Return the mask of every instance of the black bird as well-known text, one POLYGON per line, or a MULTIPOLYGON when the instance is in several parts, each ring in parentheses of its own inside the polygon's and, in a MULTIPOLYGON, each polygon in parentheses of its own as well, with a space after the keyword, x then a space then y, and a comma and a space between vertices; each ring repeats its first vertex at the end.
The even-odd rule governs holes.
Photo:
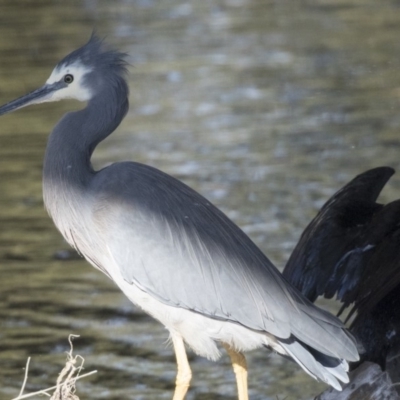
POLYGON ((400 348, 400 199, 385 205, 376 202, 381 191, 395 171, 390 167, 379 167, 360 174, 330 198, 304 231, 283 272, 284 277, 295 286, 310 300, 314 302, 319 295, 330 299, 335 295, 343 304, 339 314, 346 308, 351 306, 346 321, 357 313, 349 328, 363 346, 360 362, 369 361, 375 362, 385 369, 389 355, 399 354, 400 348))

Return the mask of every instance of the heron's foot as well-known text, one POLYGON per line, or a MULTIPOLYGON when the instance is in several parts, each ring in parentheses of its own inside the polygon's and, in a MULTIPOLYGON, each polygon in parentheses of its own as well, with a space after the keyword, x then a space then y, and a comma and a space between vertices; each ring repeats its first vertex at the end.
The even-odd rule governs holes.
POLYGON ((184 400, 185 397, 190 385, 192 374, 185 350, 184 343, 182 338, 173 336, 172 339, 174 347, 177 363, 177 373, 175 390, 173 400, 184 400))
POLYGON ((174 393, 173 400, 182 400, 184 399, 189 388, 192 375, 191 371, 179 371, 178 369, 178 372, 176 380, 175 392, 174 393))
POLYGON ((238 400, 249 400, 248 394, 247 377, 247 363, 245 357, 242 353, 235 351, 232 347, 225 343, 222 343, 230 356, 233 368, 235 374, 238 392, 238 400))

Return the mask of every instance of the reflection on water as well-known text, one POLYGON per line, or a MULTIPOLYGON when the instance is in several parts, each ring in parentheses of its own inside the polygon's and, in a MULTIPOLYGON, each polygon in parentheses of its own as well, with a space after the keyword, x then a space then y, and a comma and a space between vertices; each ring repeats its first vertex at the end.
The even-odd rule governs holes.
MULTIPOLYGON (((283 265, 305 225, 333 192, 359 172, 378 165, 398 167, 400 15, 395 1, 278 2, 259 0, 220 0, 199 2, 139 0, 135 1, 72 1, 65 4, 48 0, 30 3, 17 0, 0 1, 0 104, 42 84, 59 58, 86 41, 93 27, 131 55, 131 111, 117 133, 100 146, 95 157, 97 167, 116 160, 135 160, 154 165, 182 179, 218 205, 245 230, 279 267, 283 265)), ((48 132, 64 112, 80 105, 62 103, 39 106, 0 118, 0 260, 0 398, 14 398, 21 385, 26 358, 33 356, 27 388, 30 392, 53 384, 64 362, 68 333, 80 334, 74 349, 86 358, 86 370, 99 369, 98 374, 77 386, 84 399, 170 399, 175 375, 175 361, 163 327, 133 307, 106 278, 79 259, 61 260, 57 252, 67 247, 43 210, 41 195, 41 165, 48 132)), ((249 353, 251 399, 308 399, 323 387, 304 374, 296 365, 262 351, 249 353)), ((235 383, 227 357, 215 364, 190 354, 194 377, 189 399, 235 399, 235 383)), ((387 198, 398 198, 400 181, 394 178, 386 190, 387 198)))

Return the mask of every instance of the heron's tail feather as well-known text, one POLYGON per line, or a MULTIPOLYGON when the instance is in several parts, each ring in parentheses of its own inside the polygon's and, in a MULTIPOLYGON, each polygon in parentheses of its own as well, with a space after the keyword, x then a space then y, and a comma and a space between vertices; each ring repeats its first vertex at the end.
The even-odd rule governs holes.
POLYGON ((292 337, 291 339, 285 340, 279 340, 279 343, 289 356, 299 364, 303 369, 303 370, 316 379, 324 382, 336 389, 340 391, 342 390, 339 380, 345 383, 349 383, 348 370, 348 364, 346 360, 331 357, 321 353, 298 341, 292 337))
POLYGON ((298 310, 291 313, 291 333, 296 339, 310 348, 322 354, 339 359, 344 359, 348 361, 359 361, 359 351, 357 341, 349 331, 345 329, 344 324, 336 317, 324 310, 315 306, 314 304, 303 301, 303 303, 297 303, 298 310))

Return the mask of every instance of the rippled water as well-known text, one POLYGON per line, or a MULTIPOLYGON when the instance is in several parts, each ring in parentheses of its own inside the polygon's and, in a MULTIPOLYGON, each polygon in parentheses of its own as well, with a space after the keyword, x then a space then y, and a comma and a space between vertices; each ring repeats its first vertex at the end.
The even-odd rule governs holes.
MULTIPOLYGON (((358 173, 381 164, 398 167, 400 119, 400 9, 397 1, 290 1, 240 0, 181 2, 175 0, 55 1, 0 0, 0 104, 44 83, 57 60, 86 41, 94 27, 113 44, 130 54, 131 111, 119 129, 95 153, 95 164, 99 167, 116 160, 135 160, 150 164, 180 178, 210 199, 236 221, 279 267, 283 266, 302 230, 328 196, 358 173)), ((32 356, 27 390, 31 391, 53 385, 64 362, 68 333, 80 334, 74 349, 86 358, 86 370, 98 369, 98 374, 80 383, 77 390, 82 399, 171 399, 175 372, 174 356, 163 327, 133 307, 107 279, 78 257, 65 257, 68 248, 43 210, 41 191, 41 167, 47 135, 64 112, 81 105, 67 102, 37 106, 0 118, 0 128, 0 399, 10 399, 19 393, 26 357, 32 356)), ((297 366, 262 350, 248 354, 251 399, 308 399, 325 387, 305 375, 297 366)), ((189 353, 194 376, 188 399, 235 399, 236 388, 227 357, 215 364, 189 353)), ((399 197, 400 178, 395 177, 383 195, 385 201, 399 197)))

